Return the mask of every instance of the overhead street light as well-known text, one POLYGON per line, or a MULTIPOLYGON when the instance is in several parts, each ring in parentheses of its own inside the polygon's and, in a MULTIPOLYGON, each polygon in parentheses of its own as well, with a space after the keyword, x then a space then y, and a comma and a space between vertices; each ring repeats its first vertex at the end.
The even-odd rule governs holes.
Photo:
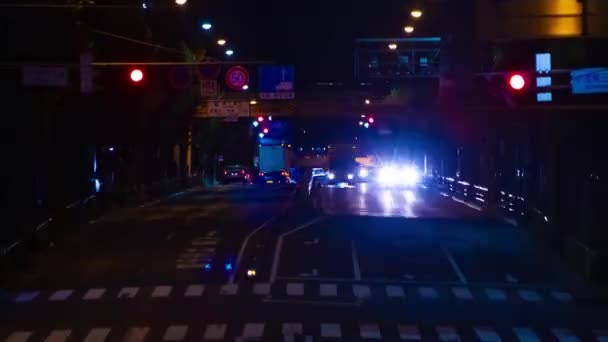
POLYGON ((242 86, 243 91, 244 90, 248 90, 249 88, 250 87, 246 84, 242 86))
POLYGON ((228 56, 232 56, 234 53, 235 52, 231 49, 229 49, 225 51, 225 54, 228 56))
POLYGON ((418 10, 415 10, 411 11, 411 16, 414 18, 420 18, 422 15, 422 11, 418 10))
POLYGON ((250 103, 250 105, 256 105, 257 103, 257 101, 255 100, 251 100, 250 103))
POLYGON ((414 27, 409 25, 404 27, 404 31, 407 33, 412 33, 414 31, 414 27))
POLYGON ((218 45, 223 46, 226 44, 226 40, 224 39, 219 39, 217 42, 218 45))
POLYGON ((392 43, 388 45, 389 49, 392 50, 396 50, 397 48, 397 44, 392 43))
POLYGON ((201 26, 203 30, 207 31, 211 29, 212 28, 212 24, 207 22, 204 22, 201 26))
POLYGON ((175 0, 175 2, 176 4, 182 6, 180 5, 185 5, 187 2, 187 0, 175 0))
MULTIPOLYGON (((369 99, 365 99, 365 104, 369 105, 371 102, 369 99)), ((364 116, 365 115, 361 116, 364 117, 364 116)), ((390 44, 393 45, 395 44, 390 44)), ((389 47, 390 49, 390 46, 389 47)))

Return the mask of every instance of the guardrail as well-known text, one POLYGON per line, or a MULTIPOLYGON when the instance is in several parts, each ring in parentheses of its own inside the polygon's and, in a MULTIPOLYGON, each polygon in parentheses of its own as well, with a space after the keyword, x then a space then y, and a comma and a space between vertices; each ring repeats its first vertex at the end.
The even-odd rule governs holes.
POLYGON ((90 195, 80 200, 69 203, 51 217, 45 219, 37 225, 25 229, 21 233, 21 238, 0 247, 0 269, 5 269, 9 264, 13 264, 17 260, 43 245, 45 241, 49 241, 53 235, 60 234, 67 230, 89 222, 117 208, 130 207, 174 193, 188 187, 202 185, 202 179, 196 176, 191 178, 163 180, 153 183, 136 185, 120 191, 90 195))

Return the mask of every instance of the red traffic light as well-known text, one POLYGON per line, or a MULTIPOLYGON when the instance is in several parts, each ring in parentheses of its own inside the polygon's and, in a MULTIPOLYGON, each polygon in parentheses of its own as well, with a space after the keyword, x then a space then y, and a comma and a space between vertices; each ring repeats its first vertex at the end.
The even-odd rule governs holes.
POLYGON ((509 86, 514 90, 521 90, 526 86, 526 82, 525 79, 522 74, 514 74, 509 77, 508 83, 509 81, 509 86))
POLYGON ((269 133, 269 129, 268 128, 264 128, 263 131, 264 134, 268 134, 269 133))
POLYGON ((144 77, 144 74, 142 70, 140 69, 133 69, 130 73, 130 80, 135 83, 138 83, 142 81, 144 77))
POLYGON ((264 121, 264 117, 262 116, 258 116, 257 119, 258 122, 263 122, 264 121))
POLYGON ((373 117, 369 117, 368 120, 369 123, 372 124, 373 124, 375 120, 374 119, 373 117))

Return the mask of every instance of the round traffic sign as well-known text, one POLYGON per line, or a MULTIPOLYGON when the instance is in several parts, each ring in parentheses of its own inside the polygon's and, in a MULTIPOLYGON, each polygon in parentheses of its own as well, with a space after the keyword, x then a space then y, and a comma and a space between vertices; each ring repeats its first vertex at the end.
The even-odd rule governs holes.
POLYGON ((242 90, 244 86, 248 84, 249 80, 249 76, 248 71, 244 68, 240 66, 234 66, 229 69, 226 74, 225 81, 227 86, 234 90, 242 90))

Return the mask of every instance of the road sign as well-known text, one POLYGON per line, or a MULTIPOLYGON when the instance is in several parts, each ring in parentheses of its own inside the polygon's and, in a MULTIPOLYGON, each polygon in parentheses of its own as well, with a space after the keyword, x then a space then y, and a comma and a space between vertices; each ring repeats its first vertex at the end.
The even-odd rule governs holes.
POLYGON ((260 66, 258 69, 258 73, 259 85, 258 83, 259 97, 262 99, 291 99, 295 98, 294 85, 294 67, 291 65, 271 65, 269 66, 260 66))
POLYGON ((88 94, 93 92, 93 72, 91 64, 93 61, 93 57, 91 53, 82 53, 80 56, 80 90, 82 94, 88 94))
POLYGON ((231 101, 227 100, 225 101, 208 101, 208 105, 207 114, 208 117, 217 117, 231 120, 235 121, 239 117, 248 117, 250 112, 249 111, 249 101, 231 101))
POLYGON ((218 92, 218 85, 216 80, 201 80, 200 83, 200 88, 201 96, 204 97, 213 97, 217 96, 218 92))
POLYGON ((32 66, 25 66, 23 69, 23 84, 26 86, 36 86, 59 87, 66 87, 68 84, 68 71, 66 67, 54 67, 32 66))
POLYGON ((228 87, 234 90, 242 90, 244 86, 248 84, 249 80, 249 75, 248 71, 244 68, 240 66, 234 66, 227 71, 225 80, 228 87))
POLYGON ((571 76, 572 94, 577 94, 608 93, 608 68, 590 68, 586 69, 572 70, 571 76))

